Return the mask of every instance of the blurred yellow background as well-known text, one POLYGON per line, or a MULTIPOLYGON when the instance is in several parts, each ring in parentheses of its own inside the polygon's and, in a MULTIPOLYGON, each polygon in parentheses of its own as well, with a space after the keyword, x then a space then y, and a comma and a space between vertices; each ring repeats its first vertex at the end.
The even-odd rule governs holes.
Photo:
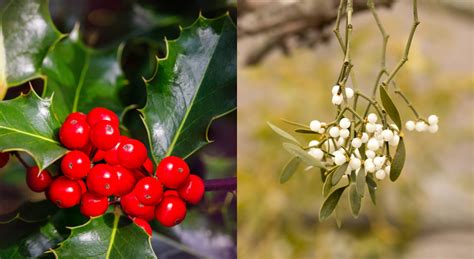
MULTIPOLYGON (((285 118, 307 124, 314 119, 329 121, 337 112, 330 102, 332 86, 337 79, 343 56, 334 37, 326 44, 320 44, 314 48, 294 48, 288 57, 276 51, 256 66, 239 65, 238 72, 238 253, 241 258, 474 258, 474 252, 474 73, 474 35, 473 2, 466 0, 468 9, 454 10, 438 1, 420 1, 419 8, 420 24, 412 45, 410 59, 395 79, 423 117, 433 114, 440 116, 440 129, 438 134, 406 132, 407 160, 401 176, 395 184, 387 178, 379 184, 376 208, 366 196, 359 218, 354 220, 350 214, 346 193, 342 198, 337 213, 344 222, 339 230, 333 217, 321 224, 318 220, 319 209, 323 200, 321 192, 322 184, 319 172, 299 170, 285 185, 278 182, 281 169, 291 156, 281 147, 282 139, 267 126, 267 120, 287 130, 291 129, 278 119, 285 118)), ((353 61, 358 88, 370 90, 379 67, 381 37, 369 11, 353 16, 353 61)), ((393 68, 401 57, 411 24, 411 1, 398 1, 389 9, 380 10, 379 15, 390 37, 387 53, 388 68, 393 68)), ((259 40, 249 37, 239 41, 239 58, 245 55, 259 40)), ((412 114, 397 96, 396 99, 403 121, 414 119, 412 114)))

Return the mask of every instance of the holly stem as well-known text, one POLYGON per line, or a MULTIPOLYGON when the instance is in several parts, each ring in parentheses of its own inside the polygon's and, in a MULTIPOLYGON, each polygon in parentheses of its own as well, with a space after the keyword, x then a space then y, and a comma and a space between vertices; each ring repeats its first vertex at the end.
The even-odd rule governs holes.
POLYGON ((18 160, 26 169, 30 168, 30 167, 26 162, 19 154, 18 152, 13 152, 13 154, 18 160))
POLYGON ((235 177, 229 177, 231 178, 211 179, 205 180, 205 191, 235 191, 237 188, 237 178, 235 177))

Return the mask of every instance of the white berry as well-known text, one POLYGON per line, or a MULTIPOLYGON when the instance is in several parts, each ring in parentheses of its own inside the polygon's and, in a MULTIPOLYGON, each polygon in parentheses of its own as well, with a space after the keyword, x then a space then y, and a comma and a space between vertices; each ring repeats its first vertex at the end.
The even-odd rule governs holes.
POLYGON ((376 156, 373 160, 373 162, 377 169, 380 169, 385 161, 385 157, 383 156, 379 157, 381 156, 377 157, 376 156))
POLYGON ((318 133, 323 134, 324 134, 325 130, 324 128, 320 128, 318 131, 318 133))
POLYGON ((372 138, 368 141, 367 146, 367 148, 370 150, 375 151, 379 149, 379 143, 376 138, 372 138))
POLYGON ((342 118, 339 123, 339 126, 343 129, 348 129, 350 127, 351 123, 351 121, 347 118, 342 118))
POLYGON ((329 135, 334 138, 339 137, 339 128, 337 127, 331 127, 329 130, 329 135))
POLYGON ((350 131, 347 129, 342 129, 339 131, 339 135, 343 138, 348 138, 350 134, 350 131))
POLYGON ((428 131, 431 133, 435 133, 437 132, 439 128, 438 124, 432 124, 434 125, 430 125, 428 128, 428 131))
POLYGON ((400 136, 398 135, 394 135, 392 139, 389 141, 389 145, 392 146, 398 146, 399 140, 400 140, 400 136))
POLYGON ((352 139, 351 144, 354 148, 358 148, 361 147, 362 143, 361 139, 357 138, 353 138, 355 139, 352 139))
POLYGON ((343 146, 345 143, 345 139, 341 137, 339 137, 337 141, 337 143, 339 146, 343 146))
POLYGON ((349 166, 350 166, 352 170, 356 170, 360 168, 361 166, 361 160, 357 158, 353 157, 350 159, 349 166))
POLYGON ((415 122, 410 120, 406 122, 405 125, 406 129, 409 131, 413 131, 415 128, 415 122))
POLYGON ((334 158, 334 161, 336 165, 341 165, 345 163, 346 161, 346 156, 340 153, 337 153, 334 158))
POLYGON ((395 124, 390 124, 391 128, 392 128, 398 131, 399 129, 397 125, 395 124))
POLYGON ((324 154, 324 153, 321 149, 317 148, 311 148, 308 153, 315 158, 315 159, 320 160, 323 158, 324 154))
POLYGON ((332 95, 337 95, 338 92, 340 87, 339 85, 334 85, 332 88, 332 95))
POLYGON ((338 94, 334 95, 333 95, 332 99, 332 103, 335 105, 340 105, 342 103, 343 99, 342 95, 336 95, 338 94))
POLYGON ((383 180, 385 178, 386 174, 384 170, 378 170, 375 174, 376 178, 379 180, 383 180))
POLYGON ((372 159, 366 159, 364 162, 364 167, 367 172, 374 172, 375 170, 375 166, 372 161, 372 159))
POLYGON ((310 147, 314 147, 318 145, 319 143, 319 141, 315 140, 311 140, 308 145, 310 147))
POLYGON ((370 139, 369 138, 368 134, 364 132, 361 137, 362 144, 363 143, 368 143, 366 142, 370 139))
POLYGON ((376 128, 376 125, 372 123, 367 123, 365 127, 367 133, 371 133, 375 132, 376 128))
POLYGON ((423 121, 419 121, 417 122, 416 123, 415 128, 417 132, 422 132, 427 130, 428 129, 428 125, 423 121))
POLYGON ((374 113, 370 113, 367 118, 368 122, 373 123, 371 124, 375 124, 377 120, 377 115, 374 113))
POLYGON ((384 141, 388 142, 392 140, 394 136, 393 132, 391 130, 387 129, 385 130, 383 130, 381 135, 382 135, 384 141))
POLYGON ((431 125, 438 124, 439 119, 438 118, 436 115, 430 115, 428 118, 428 123, 431 125))
POLYGON ((387 165, 384 170, 386 174, 389 174, 391 169, 391 166, 389 165, 387 165))
POLYGON ((365 153, 367 158, 372 159, 374 158, 376 154, 375 153, 374 151, 370 150, 366 150, 365 153))
POLYGON ((313 131, 318 132, 320 130, 321 126, 321 125, 320 121, 316 120, 314 120, 310 122, 310 129, 313 131))
POLYGON ((353 97, 354 96, 354 92, 352 88, 346 87, 345 89, 346 97, 349 99, 353 97))

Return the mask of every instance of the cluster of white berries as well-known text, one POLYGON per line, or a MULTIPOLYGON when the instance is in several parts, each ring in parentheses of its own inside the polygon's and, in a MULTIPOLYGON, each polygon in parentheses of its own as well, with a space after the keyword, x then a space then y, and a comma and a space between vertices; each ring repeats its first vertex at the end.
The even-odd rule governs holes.
MULTIPOLYGON (((342 88, 338 85, 334 85, 332 89, 332 103, 335 105, 339 105, 342 103, 343 99, 342 91, 340 89, 342 88)), ((345 94, 347 99, 351 99, 354 95, 354 92, 352 88, 346 87, 345 88, 345 94)))
POLYGON ((408 131, 412 131, 415 130, 418 132, 423 132, 428 131, 431 133, 435 133, 437 132, 439 128, 438 124, 439 118, 435 115, 430 115, 428 118, 427 124, 424 120, 419 120, 416 122, 410 120, 406 122, 405 126, 408 131))
POLYGON ((355 136, 351 136, 351 127, 353 124, 349 118, 342 118, 336 123, 328 124, 315 120, 311 121, 309 126, 312 131, 322 134, 321 142, 317 140, 310 140, 308 153, 316 159, 328 166, 342 165, 348 161, 348 168, 345 174, 350 174, 351 171, 359 172, 362 167, 365 168, 364 172, 375 173, 375 177, 382 181, 390 171, 390 162, 384 154, 384 143, 388 143, 388 145, 396 147, 400 139, 398 127, 394 124, 385 126, 377 123, 377 115, 372 113, 367 116, 362 129, 357 131, 353 130, 355 136), (366 144, 365 159, 361 156, 359 148, 364 144, 366 144))

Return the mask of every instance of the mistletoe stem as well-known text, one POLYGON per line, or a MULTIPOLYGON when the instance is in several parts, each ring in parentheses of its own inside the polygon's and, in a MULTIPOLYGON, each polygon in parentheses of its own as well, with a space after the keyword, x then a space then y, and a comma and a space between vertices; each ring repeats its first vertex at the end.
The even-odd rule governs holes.
POLYGON ((205 191, 229 191, 227 192, 235 191, 237 188, 237 178, 235 177, 229 177, 231 178, 211 179, 205 180, 205 191))
POLYGON ((19 154, 18 152, 13 152, 13 154, 18 160, 26 169, 30 168, 30 167, 26 162, 19 154))

